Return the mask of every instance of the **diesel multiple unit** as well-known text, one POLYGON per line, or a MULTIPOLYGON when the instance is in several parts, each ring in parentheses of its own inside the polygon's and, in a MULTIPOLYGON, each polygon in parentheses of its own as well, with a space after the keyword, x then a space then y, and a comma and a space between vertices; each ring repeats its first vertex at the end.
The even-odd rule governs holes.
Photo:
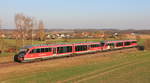
POLYGON ((56 44, 44 44, 36 45, 26 46, 20 49, 19 53, 14 56, 14 61, 17 62, 28 62, 38 60, 48 59, 50 58, 66 56, 78 55, 83 54, 96 52, 107 51, 117 49, 133 47, 137 46, 137 40, 119 40, 115 41, 109 41, 93 42, 86 42, 70 43, 64 43, 60 44, 62 43, 56 44))

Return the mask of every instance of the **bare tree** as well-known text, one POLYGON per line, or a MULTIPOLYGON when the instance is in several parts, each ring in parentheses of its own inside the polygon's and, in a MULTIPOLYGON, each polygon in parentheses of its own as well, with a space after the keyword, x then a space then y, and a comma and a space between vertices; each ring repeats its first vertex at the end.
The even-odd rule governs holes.
POLYGON ((108 39, 108 34, 106 34, 103 30, 102 34, 101 38, 102 36, 102 40, 104 40, 104 41, 108 39))
POLYGON ((39 21, 38 32, 38 36, 40 41, 44 41, 45 39, 45 28, 43 22, 44 21, 39 21))
POLYGON ((0 29, 2 25, 2 21, 0 19, 0 29))
POLYGON ((139 41, 141 40, 141 36, 140 35, 136 35, 136 40, 139 41))
MULTIPOLYGON (((32 36, 33 27, 34 23, 33 18, 26 16, 22 14, 16 14, 15 17, 16 31, 17 37, 16 35, 16 40, 20 40, 22 41, 18 41, 22 44, 20 45, 23 46, 25 45, 24 41, 28 38, 31 38, 32 36)), ((16 43, 18 44, 18 42, 16 43)))
POLYGON ((2 28, 2 21, 0 19, 0 52, 3 52, 4 50, 4 40, 2 28))
POLYGON ((33 35, 35 30, 37 27, 37 22, 34 18, 32 29, 30 29, 31 35, 30 33, 31 41, 32 46, 33 44, 34 35, 33 35))
POLYGON ((1 47, 2 43, 2 41, 1 34, 2 36, 1 26, 2 24, 0 19, 0 54, 2 51, 2 45, 1 47))

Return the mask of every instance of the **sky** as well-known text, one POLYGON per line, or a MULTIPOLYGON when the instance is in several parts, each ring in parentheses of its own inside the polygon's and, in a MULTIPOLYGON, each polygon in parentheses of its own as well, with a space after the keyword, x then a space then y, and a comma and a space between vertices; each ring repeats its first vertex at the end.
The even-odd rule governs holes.
POLYGON ((4 29, 5 28, 15 28, 14 18, 15 14, 19 13, 23 13, 25 15, 35 18, 35 19, 44 21, 46 28, 51 29, 60 29, 58 28, 65 29, 79 29, 77 28, 84 29, 89 29, 87 28, 94 29, 103 29, 107 28, 122 29, 150 29, 150 0, 0 0, 0 18, 2 21, 4 29))

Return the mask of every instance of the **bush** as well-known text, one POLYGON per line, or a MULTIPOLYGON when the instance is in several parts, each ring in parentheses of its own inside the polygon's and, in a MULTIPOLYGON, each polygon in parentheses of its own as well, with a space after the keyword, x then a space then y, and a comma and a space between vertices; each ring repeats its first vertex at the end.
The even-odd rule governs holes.
POLYGON ((145 47, 144 49, 144 46, 140 45, 136 47, 138 48, 137 49, 141 51, 144 51, 145 47))

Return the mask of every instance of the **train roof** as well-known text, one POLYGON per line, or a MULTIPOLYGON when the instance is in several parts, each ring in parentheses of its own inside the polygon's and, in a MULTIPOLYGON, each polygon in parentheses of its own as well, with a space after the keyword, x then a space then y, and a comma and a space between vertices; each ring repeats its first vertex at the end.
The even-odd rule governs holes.
POLYGON ((135 40, 109 40, 111 41, 107 41, 93 42, 75 42, 67 43, 63 43, 49 44, 42 44, 30 45, 22 47, 24 48, 28 48, 26 49, 34 47, 49 46, 54 46, 63 45, 76 44, 89 43, 107 43, 105 42, 110 43, 114 42, 113 43, 117 42, 130 41, 137 41, 135 40))
POLYGON ((138 41, 136 40, 113 40, 109 41, 105 41, 105 42, 110 43, 120 42, 129 41, 138 41))
POLYGON ((46 46, 50 46, 63 45, 75 44, 88 43, 100 43, 98 42, 73 42, 69 43, 62 43, 50 44, 42 44, 30 45, 22 47, 24 48, 30 48, 35 47, 46 46))

